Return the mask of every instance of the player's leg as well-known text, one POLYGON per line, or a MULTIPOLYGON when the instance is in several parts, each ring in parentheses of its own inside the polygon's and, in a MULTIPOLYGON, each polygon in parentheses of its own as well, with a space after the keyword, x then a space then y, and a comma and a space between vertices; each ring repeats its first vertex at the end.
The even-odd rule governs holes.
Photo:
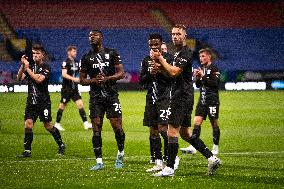
POLYGON ((156 118, 160 135, 162 136, 164 143, 164 154, 163 159, 166 163, 167 160, 168 152, 168 137, 167 133, 168 125, 168 118, 171 113, 171 108, 169 108, 169 101, 168 96, 164 96, 156 102, 156 118))
MULTIPOLYGON (((180 133, 182 138, 185 140, 187 140, 188 136, 191 136, 199 138, 200 137, 201 129, 201 125, 203 121, 203 117, 201 116, 195 116, 194 119, 194 127, 192 132, 190 135, 190 129, 185 127, 181 129, 182 132, 180 133)), ((181 148, 181 151, 188 154, 195 154, 196 152, 196 148, 195 150, 194 146, 190 145, 189 147, 185 148, 181 148)))
POLYGON ((55 125, 54 125, 58 130, 63 131, 65 130, 60 123, 62 116, 64 110, 71 98, 71 94, 72 95, 70 91, 62 89, 61 92, 61 98, 59 106, 57 113, 55 125))
POLYGON ((209 108, 208 113, 209 111, 209 115, 208 115, 210 120, 213 132, 213 147, 212 152, 215 156, 216 155, 219 153, 219 145, 220 135, 220 131, 218 122, 219 112, 219 105, 211 105, 207 108, 209 108))
POLYGON ((115 164, 115 168, 121 168, 123 167, 124 151, 125 133, 122 126, 122 111, 121 106, 119 101, 118 96, 113 96, 108 99, 107 106, 106 114, 108 119, 109 119, 112 127, 115 134, 115 138, 117 143, 118 150, 117 154, 117 158, 115 164))
POLYGON ((152 145, 154 156, 155 161, 155 165, 151 168, 146 170, 146 172, 153 172, 162 170, 163 168, 162 154, 161 149, 162 147, 161 140, 158 127, 157 125, 150 127, 150 137, 152 141, 152 145))
POLYGON ((121 168, 123 167, 124 151, 125 135, 124 131, 122 127, 122 118, 120 117, 116 118, 109 118, 111 125, 115 134, 115 138, 117 143, 118 152, 117 153, 117 159, 115 165, 116 168, 121 168))
POLYGON ((101 134, 103 122, 103 117, 96 116, 98 117, 91 118, 92 128, 93 134, 92 139, 92 143, 94 152, 96 159, 96 165, 91 168, 91 170, 95 170, 94 171, 103 169, 104 167, 102 157, 102 139, 101 134))
POLYGON ((180 126, 169 124, 168 129, 168 142, 169 140, 168 147, 168 158, 166 167, 161 171, 153 175, 156 176, 174 176, 174 167, 175 161, 178 151, 179 146, 178 142, 178 138, 180 127, 180 126))
POLYGON ((24 152, 21 154, 17 155, 17 157, 22 158, 27 157, 31 157, 31 147, 33 140, 33 130, 32 132, 33 124, 33 120, 31 119, 26 119, 24 123, 25 127, 24 144, 24 152))
POLYGON ((218 119, 214 119, 216 120, 210 120, 213 131, 213 147, 212 152, 215 156, 216 155, 219 153, 219 145, 220 135, 220 131, 218 121, 218 119))
POLYGON ((50 132, 50 133, 53 137, 59 148, 58 149, 58 155, 64 155, 65 151, 65 146, 62 140, 61 135, 59 131, 56 127, 53 127, 51 123, 52 119, 51 114, 51 105, 50 103, 46 103, 44 104, 40 104, 38 105, 39 115, 40 121, 44 123, 44 128, 45 126, 46 130, 50 132))
POLYGON ((53 127, 50 121, 46 121, 48 122, 44 122, 44 127, 45 127, 47 131, 51 132, 50 133, 53 137, 58 146, 58 155, 64 155, 65 151, 65 144, 63 143, 61 135, 59 131, 56 127, 53 127))
POLYGON ((92 126, 87 120, 86 112, 85 112, 83 103, 81 95, 80 95, 78 90, 74 90, 72 94, 72 100, 75 102, 82 120, 84 125, 84 127, 87 131, 87 129, 91 129, 92 127, 92 126))
POLYGON ((182 127, 180 131, 180 133, 183 139, 189 143, 197 150, 207 159, 208 159, 208 175, 212 175, 217 168, 218 168, 221 163, 220 159, 219 159, 215 156, 212 153, 200 138, 200 127, 194 127, 191 137, 190 134, 188 127, 182 127))
POLYGON ((65 103, 60 102, 57 113, 56 117, 56 121, 54 126, 59 130, 62 131, 66 130, 61 126, 60 122, 62 117, 62 115, 64 110, 67 104, 65 103))
POLYGON ((101 133, 102 129, 103 121, 105 110, 105 104, 96 100, 94 102, 90 102, 89 106, 91 123, 92 123, 92 132, 93 130, 92 143, 94 152, 96 159, 96 165, 90 168, 90 170, 96 171, 104 168, 104 166, 102 158, 102 138, 101 133))
MULTIPOLYGON (((204 104, 203 106, 200 100, 199 101, 196 107, 194 121, 194 125, 193 130, 190 136, 193 135, 195 135, 195 137, 199 138, 201 131, 201 125, 204 119, 206 119, 207 115, 207 108, 204 104)), ((196 153, 196 149, 191 145, 186 148, 182 148, 181 151, 188 154, 194 154, 196 153)), ((191 115, 192 109, 189 109, 188 112, 190 112, 190 115, 188 114, 189 119, 191 120, 191 115)), ((183 136, 181 137, 185 140, 187 140, 187 133, 183 138, 183 136)), ((186 130, 185 132, 187 132, 186 130)), ((185 121, 186 123, 186 120, 185 121)))
POLYGON ((155 156, 153 148, 153 137, 151 137, 151 126, 157 125, 156 120, 157 115, 155 105, 153 103, 152 99, 146 97, 146 104, 144 114, 143 122, 143 126, 145 126, 149 127, 149 138, 150 156, 151 154, 150 160, 150 164, 155 164, 155 156))
POLYGON ((160 135, 161 135, 164 141, 164 150, 163 161, 167 162, 168 154, 168 137, 167 133, 168 127, 167 125, 158 125, 160 135))
POLYGON ((32 130, 34 122, 37 118, 37 114, 36 109, 33 105, 27 103, 26 105, 24 119, 25 120, 24 123, 24 152, 21 154, 19 154, 16 156, 20 158, 31 157, 32 153, 31 152, 31 147, 33 140, 33 132, 32 130))

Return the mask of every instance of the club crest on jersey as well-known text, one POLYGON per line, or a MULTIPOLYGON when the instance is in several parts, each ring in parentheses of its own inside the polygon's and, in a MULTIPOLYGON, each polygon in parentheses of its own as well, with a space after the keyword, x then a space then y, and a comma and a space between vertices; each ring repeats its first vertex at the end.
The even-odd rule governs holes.
POLYGON ((105 59, 109 59, 110 57, 110 55, 109 54, 105 54, 105 59))
POLYGON ((210 75, 211 71, 212 70, 207 70, 207 74, 210 75))

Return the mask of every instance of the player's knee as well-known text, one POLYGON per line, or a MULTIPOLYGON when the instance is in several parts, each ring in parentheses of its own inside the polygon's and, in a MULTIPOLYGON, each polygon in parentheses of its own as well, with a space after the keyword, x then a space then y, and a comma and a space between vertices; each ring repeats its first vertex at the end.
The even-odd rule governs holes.
POLYGON ((157 126, 151 126, 150 129, 150 136, 158 136, 159 135, 159 131, 157 126))
POLYGON ((62 103, 59 104, 59 109, 64 110, 66 105, 62 103))
POLYGON ((81 100, 77 100, 76 103, 78 109, 84 108, 83 107, 83 101, 81 100))
POLYGON ((46 129, 47 130, 49 131, 52 130, 53 127, 50 122, 46 122, 45 121, 44 126, 46 129))
POLYGON ((168 127, 167 125, 160 125, 159 124, 158 129, 160 133, 164 132, 167 133, 168 127))
POLYGON ((190 136, 189 129, 190 128, 185 127, 181 127, 180 132, 179 132, 182 139, 187 141, 190 136))
POLYGON ((33 120, 29 119, 25 120, 25 128, 30 129, 34 128, 33 127, 33 120))
POLYGON ((98 127, 98 128, 102 126, 102 119, 98 117, 96 118, 92 118, 91 121, 93 127, 98 127))
POLYGON ((212 120, 210 120, 212 128, 218 128, 219 127, 218 122, 218 120, 214 119, 212 120))
POLYGON ((178 137, 179 132, 179 128, 172 127, 170 126, 168 130, 168 136, 171 137, 178 137))
POLYGON ((194 125, 201 125, 203 121, 203 118, 200 116, 195 116, 194 119, 194 125))

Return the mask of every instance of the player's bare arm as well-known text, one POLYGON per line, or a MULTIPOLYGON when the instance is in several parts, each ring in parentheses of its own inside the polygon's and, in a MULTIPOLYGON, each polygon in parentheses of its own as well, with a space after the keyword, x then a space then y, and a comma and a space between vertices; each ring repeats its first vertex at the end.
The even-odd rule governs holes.
POLYGON ((25 69, 24 64, 25 56, 24 54, 21 58, 21 62, 19 63, 21 63, 21 67, 19 69, 17 76, 17 80, 20 81, 24 79, 25 77, 25 73, 24 75, 25 69))
POLYGON ((69 75, 68 73, 67 75, 67 69, 62 69, 62 77, 66 79, 70 80, 77 83, 80 83, 80 79, 69 75))
POLYGON ((35 74, 29 67, 29 63, 26 58, 25 56, 23 59, 24 68, 33 80, 37 82, 35 83, 41 83, 45 80, 45 76, 40 74, 35 74))
POLYGON ((182 71, 182 69, 178 67, 174 66, 173 66, 168 63, 167 62, 159 51, 152 51, 150 52, 151 58, 156 59, 160 60, 159 61, 159 63, 155 63, 155 66, 160 67, 162 66, 163 68, 170 77, 177 77, 182 71), (160 62, 160 66, 159 64, 160 62))

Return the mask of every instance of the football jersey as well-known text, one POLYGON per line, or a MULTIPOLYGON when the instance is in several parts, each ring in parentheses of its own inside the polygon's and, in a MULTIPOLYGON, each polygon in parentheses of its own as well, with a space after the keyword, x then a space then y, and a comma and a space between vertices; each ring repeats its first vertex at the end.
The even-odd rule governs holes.
MULTIPOLYGON (((92 50, 91 50, 81 58, 81 65, 80 72, 85 73, 91 78, 96 78, 97 75, 103 74, 106 76, 111 76, 115 74, 116 70, 115 65, 123 64, 120 57, 116 50, 107 48, 103 48, 100 52, 96 52, 92 50)), ((117 95, 117 86, 116 81, 108 81, 103 84, 99 86, 95 84, 91 84, 90 87, 90 93, 91 97, 103 96, 104 97, 112 95, 117 95)))
POLYGON ((219 94, 218 90, 220 79, 220 74, 219 70, 216 65, 214 65, 213 63, 206 67, 207 66, 203 66, 202 68, 204 73, 204 76, 201 78, 203 79, 197 79, 196 81, 196 85, 199 89, 200 87, 200 94, 199 101, 203 104, 219 104, 219 94))
POLYGON ((187 46, 183 46, 182 49, 174 54, 174 58, 173 63, 172 65, 178 67, 182 69, 182 71, 178 76, 173 79, 174 80, 172 84, 171 91, 171 98, 172 100, 179 99, 187 98, 188 95, 193 95, 194 89, 193 90, 192 75, 192 61, 193 53, 187 46))
MULTIPOLYGON (((79 73, 79 62, 75 60, 72 60, 68 58, 62 63, 62 69, 66 69, 67 70, 67 74, 73 77, 78 77, 79 73)), ((75 82, 68 79, 63 78, 62 88, 66 90, 67 89, 78 89, 78 83, 75 82)))
MULTIPOLYGON (((167 98, 169 95, 169 88, 171 85, 171 78, 167 77, 163 74, 159 72, 155 75, 150 74, 152 68, 152 60, 150 56, 146 56, 141 63, 141 68, 140 72, 139 81, 140 85, 142 85, 144 89, 148 90, 147 93, 147 98, 150 98, 153 102, 154 103, 160 98, 167 98)), ((163 57, 165 58, 167 62, 171 64, 173 60, 173 56, 171 54, 167 53, 163 53, 163 57)))
POLYGON ((30 77, 30 76, 26 70, 25 72, 26 78, 28 82, 28 93, 27 102, 33 104, 49 103, 50 102, 50 98, 48 89, 48 85, 51 72, 50 68, 47 64, 43 63, 44 64, 38 64, 40 65, 34 64, 30 65, 30 69, 36 74, 40 74, 46 77, 43 82, 39 83, 38 83, 30 77))

